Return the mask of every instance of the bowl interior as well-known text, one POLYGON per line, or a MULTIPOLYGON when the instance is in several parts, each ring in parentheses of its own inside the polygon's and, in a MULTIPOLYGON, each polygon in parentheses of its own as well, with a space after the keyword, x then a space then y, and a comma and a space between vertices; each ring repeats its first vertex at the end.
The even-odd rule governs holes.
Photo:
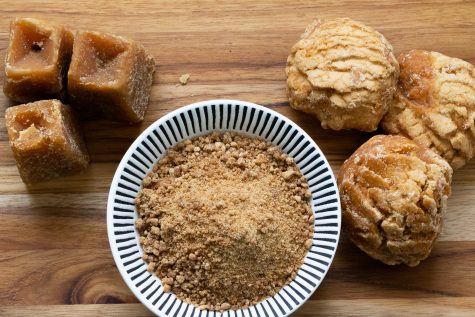
POLYGON ((250 103, 232 100, 211 100, 183 107, 168 114, 154 123, 137 138, 123 157, 113 179, 108 199, 107 214, 107 223, 110 246, 117 266, 125 282, 141 302, 157 316, 273 316, 280 317, 289 315, 308 299, 318 287, 328 270, 335 254, 340 232, 341 214, 338 191, 331 169, 322 152, 311 138, 297 125, 283 116, 269 109, 250 103), (142 180, 160 158, 166 154, 166 150, 182 140, 216 131, 232 131, 265 139, 280 147, 284 152, 293 157, 302 174, 307 178, 312 195, 311 202, 315 217, 313 243, 302 265, 293 281, 281 289, 276 295, 248 308, 235 311, 214 312, 202 311, 180 300, 173 293, 164 293, 159 278, 146 270, 146 262, 141 259, 142 251, 134 225, 137 217, 134 200, 141 188, 142 180))

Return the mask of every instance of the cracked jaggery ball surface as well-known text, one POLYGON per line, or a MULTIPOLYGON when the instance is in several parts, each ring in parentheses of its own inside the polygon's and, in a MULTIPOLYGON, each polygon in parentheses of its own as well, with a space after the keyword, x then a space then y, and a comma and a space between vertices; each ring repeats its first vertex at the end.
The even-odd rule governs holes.
POLYGON ((246 307, 274 294, 294 277, 312 243, 314 218, 309 201, 311 195, 307 182, 291 158, 284 154, 280 149, 265 141, 231 133, 213 134, 182 142, 169 151, 156 165, 143 182, 143 189, 135 200, 139 217, 136 222, 149 270, 160 277, 164 290, 174 292, 180 299, 204 309, 217 310, 235 309, 246 307))
POLYGON ((404 263, 410 266, 415 266, 428 256, 441 230, 447 199, 450 194, 452 170, 448 163, 430 149, 425 148, 402 136, 389 136, 379 135, 372 138, 360 147, 343 165, 339 173, 338 180, 343 212, 343 224, 353 242, 361 249, 372 257, 390 265, 404 263))
POLYGON ((454 169, 464 166, 466 162, 474 156, 475 144, 475 69, 473 65, 460 59, 449 57, 439 53, 419 50, 413 50, 398 57, 400 63, 401 71, 397 92, 388 112, 382 122, 382 127, 389 133, 403 135, 422 145, 430 148, 447 160, 454 169))
POLYGON ((326 21, 318 20, 308 26, 298 42, 294 45, 288 58, 286 68, 288 95, 291 107, 316 116, 321 122, 322 127, 335 130, 350 129, 356 129, 364 131, 374 131, 385 113, 396 89, 396 85, 399 69, 392 47, 382 34, 359 22, 345 18, 326 21))

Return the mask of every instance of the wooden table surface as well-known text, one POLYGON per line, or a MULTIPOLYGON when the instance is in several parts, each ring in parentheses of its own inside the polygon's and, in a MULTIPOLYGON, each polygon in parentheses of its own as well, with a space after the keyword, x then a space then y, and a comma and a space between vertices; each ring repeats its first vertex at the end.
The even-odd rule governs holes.
MULTIPOLYGON (((150 316, 149 312, 141 305, 124 284, 113 262, 106 235, 106 200, 111 179, 120 159, 136 136, 150 124, 171 110, 196 101, 218 98, 240 99, 264 105, 289 117, 309 133, 319 145, 336 171, 342 163, 370 134, 351 131, 337 133, 321 129, 318 121, 289 107, 285 94, 285 61, 291 47, 309 22, 316 17, 329 18, 347 16, 364 22, 382 32, 393 45, 396 53, 413 48, 434 50, 475 63, 475 2, 445 0, 421 1, 297 1, 107 1, 97 0, 65 1, 12 1, 0 1, 0 59, 4 58, 8 43, 8 22, 15 17, 34 17, 72 24, 77 27, 110 32, 130 37, 142 42, 153 54, 158 62, 149 109, 144 122, 136 127, 100 120, 84 122, 84 129, 93 164, 85 173, 27 188, 20 179, 8 144, 4 116, 8 101, 0 95, 0 316, 150 316), (187 86, 177 86, 178 78, 185 73, 192 75, 187 86)), ((401 315, 462 316, 475 316, 475 179, 475 160, 455 173, 444 230, 430 258, 414 269, 403 266, 389 267, 371 259, 355 248, 343 234, 336 256, 329 273, 317 291, 294 316, 397 316, 401 315)))

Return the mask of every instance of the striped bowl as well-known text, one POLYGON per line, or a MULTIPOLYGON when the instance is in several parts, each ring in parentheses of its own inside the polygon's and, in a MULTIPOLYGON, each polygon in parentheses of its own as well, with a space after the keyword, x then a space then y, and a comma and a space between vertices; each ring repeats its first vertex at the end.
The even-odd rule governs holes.
POLYGON ((259 105, 235 100, 210 100, 189 105, 178 109, 157 120, 140 135, 130 147, 120 162, 112 182, 108 198, 107 215, 107 226, 110 245, 115 262, 123 279, 136 296, 149 310, 161 317, 277 317, 288 316, 307 300, 318 287, 328 271, 336 251, 341 225, 341 212, 338 191, 331 169, 322 152, 312 139, 297 125, 282 115, 259 105), (134 225, 137 216, 134 204, 134 199, 141 188, 142 180, 160 158, 165 155, 166 150, 182 140, 209 133, 215 130, 224 131, 233 131, 265 139, 282 148, 285 153, 294 158, 303 175, 307 178, 312 195, 311 203, 315 218, 313 243, 305 258, 304 262, 293 281, 281 289, 276 295, 246 309, 223 311, 225 312, 203 311, 180 300, 172 293, 164 293, 159 277, 146 271, 146 262, 141 259, 142 251, 134 225))

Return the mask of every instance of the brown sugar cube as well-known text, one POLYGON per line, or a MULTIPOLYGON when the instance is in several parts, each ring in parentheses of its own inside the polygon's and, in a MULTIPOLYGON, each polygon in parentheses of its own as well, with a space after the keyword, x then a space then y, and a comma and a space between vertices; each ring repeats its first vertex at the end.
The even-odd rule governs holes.
POLYGON ((24 182, 29 183, 37 182, 65 175, 70 175, 85 169, 89 163, 89 156, 78 125, 74 118, 72 107, 63 104, 58 100, 44 100, 7 108, 5 115, 5 120, 11 147, 21 176, 24 182))
POLYGON ((155 62, 153 56, 147 52, 141 44, 123 37, 87 31, 88 32, 78 32, 75 39, 71 63, 68 74, 68 91, 71 102, 76 107, 89 111, 99 110, 107 117, 118 121, 139 122, 143 120, 150 96, 153 74, 155 67, 155 62))
POLYGON ((19 18, 12 21, 10 27, 10 42, 6 57, 4 89, 5 95, 16 102, 29 102, 43 99, 60 98, 65 97, 66 81, 66 76, 72 52, 73 40, 73 34, 61 26, 45 21, 29 18, 19 18))

